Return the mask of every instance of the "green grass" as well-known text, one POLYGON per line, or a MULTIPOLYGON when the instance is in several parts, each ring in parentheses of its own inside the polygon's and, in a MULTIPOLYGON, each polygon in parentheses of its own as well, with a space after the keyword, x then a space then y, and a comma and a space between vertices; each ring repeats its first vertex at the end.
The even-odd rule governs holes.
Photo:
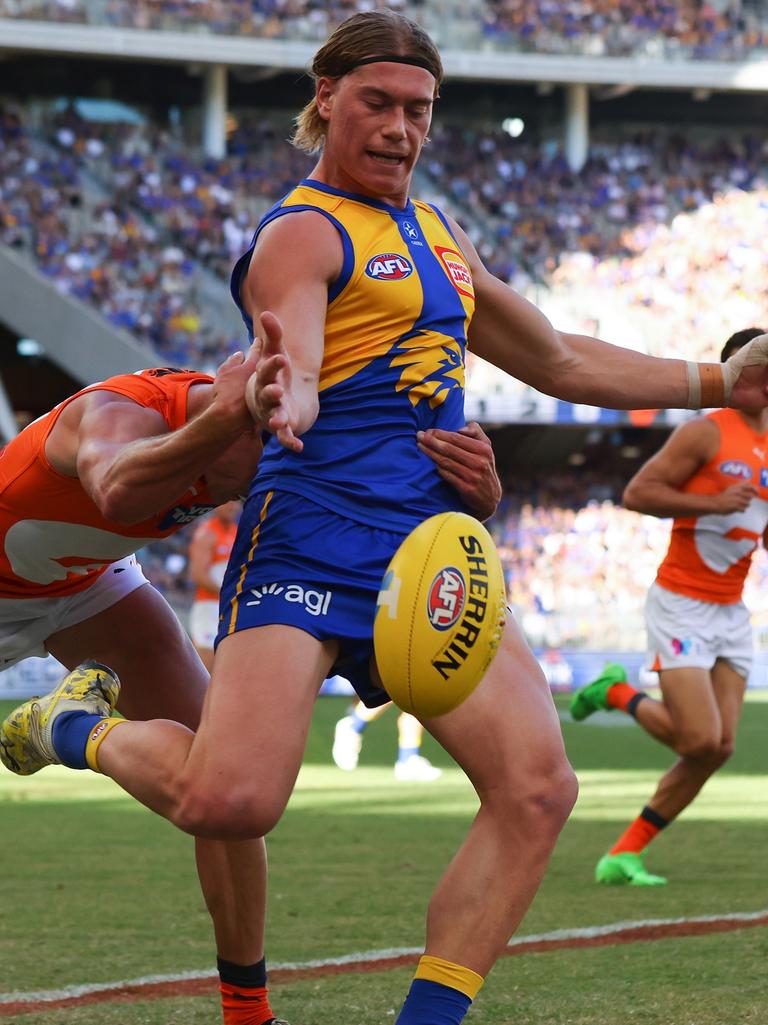
MULTIPOLYGON (((0 775, 3 851, 0 861, 0 905, 5 911, 0 938, 0 992, 22 991, 210 968, 214 959, 209 922, 195 881, 191 841, 126 797, 108 780, 55 767, 23 781, 3 771, 0 775)), ((440 782, 423 786, 397 784, 391 775, 396 743, 394 713, 368 729, 358 772, 343 774, 329 763, 333 723, 344 711, 345 701, 325 698, 318 703, 304 767, 288 811, 270 839, 270 905, 267 952, 271 962, 298 961, 378 948, 421 945, 428 894, 466 831, 477 804, 470 786, 430 738, 423 751, 446 770, 440 782)), ((651 891, 595 887, 591 880, 595 861, 647 799, 672 756, 634 727, 563 723, 567 747, 582 784, 579 801, 558 845, 547 877, 519 933, 523 934, 619 921, 752 911, 768 906, 762 853, 768 816, 768 703, 750 700, 745 710, 736 755, 674 826, 653 843, 648 866, 672 878, 669 887, 651 891)), ((496 968, 468 1020, 476 1025, 646 1025, 767 1025, 763 983, 768 930, 755 929, 737 933, 505 958, 496 968)), ((376 974, 307 980, 277 986, 275 1008, 296 1025, 375 1025, 392 1021, 411 974, 401 969, 376 974)), ((219 1020, 214 997, 97 1006, 15 1016, 22 1025, 208 1025, 219 1020)))

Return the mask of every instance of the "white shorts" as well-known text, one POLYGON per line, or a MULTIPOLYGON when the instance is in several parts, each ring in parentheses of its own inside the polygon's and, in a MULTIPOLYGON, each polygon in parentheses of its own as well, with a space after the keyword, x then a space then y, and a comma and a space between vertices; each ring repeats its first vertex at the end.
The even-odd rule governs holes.
POLYGON ((674 593, 654 583, 649 590, 645 607, 648 650, 646 668, 654 670, 665 670, 679 668, 701 668, 710 670, 717 659, 727 660, 739 675, 748 678, 753 658, 753 643, 749 612, 743 602, 724 604, 703 601, 674 593))
POLYGON ((189 624, 189 634, 194 645, 199 648, 213 649, 219 626, 219 602, 215 599, 209 600, 198 600, 193 603, 190 613, 189 624))
POLYGON ((91 586, 73 595, 58 598, 0 599, 0 671, 30 656, 44 657, 48 654, 45 643, 50 636, 66 628, 87 620, 115 604, 142 585, 148 582, 135 556, 131 555, 112 564, 91 586))

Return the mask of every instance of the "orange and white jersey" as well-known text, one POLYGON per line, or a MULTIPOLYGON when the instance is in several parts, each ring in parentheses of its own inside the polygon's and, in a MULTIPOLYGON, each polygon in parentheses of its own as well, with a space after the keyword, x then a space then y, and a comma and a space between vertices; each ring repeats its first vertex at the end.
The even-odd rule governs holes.
MULTIPOLYGON (((201 538, 210 538, 212 542, 211 562, 209 568, 209 575, 220 586, 222 582, 230 554, 237 532, 237 522, 224 522, 219 516, 214 514, 196 527, 194 534, 194 540, 201 538)), ((198 586, 195 593, 195 601, 218 600, 218 592, 212 592, 203 587, 198 586)))
POLYGON ((751 558, 768 524, 768 432, 761 434, 754 432, 734 409, 722 409, 707 415, 719 427, 720 443, 714 458, 696 472, 682 487, 683 492, 702 495, 716 494, 737 483, 752 483, 759 493, 745 511, 674 519, 669 548, 657 574, 657 584, 669 591, 708 602, 731 604, 740 601, 751 558))
POLYGON ((147 520, 127 526, 107 521, 76 478, 63 475, 52 467, 45 454, 45 442, 62 411, 76 398, 93 390, 106 390, 130 398, 139 405, 159 411, 172 432, 187 422, 187 395, 192 384, 212 382, 210 376, 190 371, 176 371, 163 368, 116 376, 83 389, 28 426, 0 452, 0 598, 20 599, 58 597, 78 593, 92 584, 109 565, 133 553, 152 540, 168 536, 215 507, 203 478, 172 504, 147 520))

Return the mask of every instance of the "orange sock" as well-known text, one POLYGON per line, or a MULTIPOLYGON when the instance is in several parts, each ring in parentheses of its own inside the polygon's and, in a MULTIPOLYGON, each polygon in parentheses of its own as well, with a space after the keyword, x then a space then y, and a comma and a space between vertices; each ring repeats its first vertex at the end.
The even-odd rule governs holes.
POLYGON ((606 696, 606 700, 609 707, 620 710, 628 714, 633 714, 628 707, 633 698, 634 698, 642 693, 627 682, 618 682, 607 689, 606 696))
POLYGON ((220 987, 224 1025, 264 1025, 275 1018, 269 1003, 267 987, 244 987, 221 982, 220 987))
POLYGON ((640 853, 669 822, 651 808, 645 807, 641 813, 632 823, 610 850, 608 854, 617 854, 627 852, 640 853))

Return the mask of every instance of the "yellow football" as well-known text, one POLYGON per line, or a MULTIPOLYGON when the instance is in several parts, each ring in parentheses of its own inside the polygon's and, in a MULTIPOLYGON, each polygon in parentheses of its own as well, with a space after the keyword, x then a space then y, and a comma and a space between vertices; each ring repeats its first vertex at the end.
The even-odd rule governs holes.
POLYGON ((375 656, 384 688, 400 708, 421 718, 441 715, 455 708, 476 688, 492 661, 500 641, 505 620, 506 605, 505 584, 500 560, 491 536, 481 523, 465 513, 447 512, 426 519, 407 536, 389 563, 378 597, 374 629, 375 656))

